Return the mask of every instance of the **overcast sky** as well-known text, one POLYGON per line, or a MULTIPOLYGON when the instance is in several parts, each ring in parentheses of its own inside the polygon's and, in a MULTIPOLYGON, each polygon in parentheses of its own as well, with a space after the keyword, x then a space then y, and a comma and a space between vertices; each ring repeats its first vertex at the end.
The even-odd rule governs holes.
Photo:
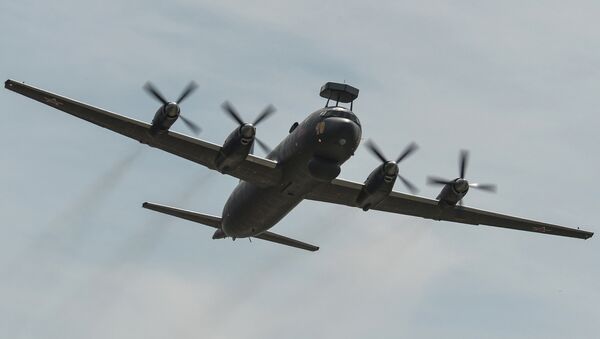
MULTIPOLYGON (((600 313, 600 246, 596 237, 586 241, 493 228, 459 225, 305 201, 274 228, 276 232, 321 246, 321 251, 311 253, 260 241, 211 240, 211 228, 161 215, 140 208, 145 200, 218 215, 237 179, 211 172, 190 162, 148 147, 3 89, 2 165, 0 169, 2 230, 0 241, 0 336, 4 338, 310 338, 597 338, 600 313)), ((140 88, 150 79, 173 100, 191 79, 200 87, 182 106, 184 113, 203 127, 202 139, 220 144, 236 125, 219 109, 222 102, 230 99, 248 121, 269 103, 278 108, 277 114, 257 128, 260 137, 274 147, 286 134, 291 124, 325 104, 317 91, 326 81, 344 81, 361 89, 354 108, 363 124, 363 137, 373 139, 392 158, 413 140, 421 149, 401 165, 401 173, 421 187, 421 195, 435 197, 440 188, 424 186, 427 174, 456 177, 459 149, 471 150, 468 179, 499 184, 499 194, 471 191, 465 200, 467 205, 598 232, 598 174, 600 54, 600 4, 594 1, 329 1, 169 1, 3 1, 0 12, 0 74, 138 119, 150 121, 159 105, 140 88)), ((362 147, 343 167, 341 177, 362 182, 379 162, 362 147)), ((178 121, 173 129, 189 133, 178 121)))

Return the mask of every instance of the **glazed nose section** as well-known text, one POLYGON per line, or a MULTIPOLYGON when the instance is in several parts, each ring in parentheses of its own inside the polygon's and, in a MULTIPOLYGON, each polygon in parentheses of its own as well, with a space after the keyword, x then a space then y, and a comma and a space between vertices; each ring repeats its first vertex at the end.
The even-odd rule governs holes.
POLYGON ((338 117, 329 117, 320 122, 317 127, 317 140, 320 145, 318 155, 324 158, 341 162, 346 160, 353 155, 360 142, 361 136, 361 129, 359 125, 349 119, 338 117))

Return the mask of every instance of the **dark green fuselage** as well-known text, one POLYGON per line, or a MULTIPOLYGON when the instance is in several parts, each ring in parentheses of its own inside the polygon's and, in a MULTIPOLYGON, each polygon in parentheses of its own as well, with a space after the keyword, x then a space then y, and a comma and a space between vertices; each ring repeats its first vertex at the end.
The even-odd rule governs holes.
POLYGON ((226 235, 234 238, 254 236, 268 230, 276 224, 303 200, 304 196, 322 182, 329 182, 339 174, 341 165, 353 155, 361 140, 361 129, 360 122, 350 110, 342 107, 326 107, 311 114, 293 129, 290 133, 266 158, 277 161, 282 173, 282 180, 276 185, 263 188, 245 181, 240 182, 231 194, 223 209, 222 216, 222 229, 226 235))

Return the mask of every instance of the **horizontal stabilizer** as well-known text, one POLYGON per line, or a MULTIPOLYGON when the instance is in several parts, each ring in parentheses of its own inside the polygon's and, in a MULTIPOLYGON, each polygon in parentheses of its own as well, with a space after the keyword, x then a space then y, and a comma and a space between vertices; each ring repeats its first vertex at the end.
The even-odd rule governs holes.
POLYGON ((266 231, 254 237, 256 238, 277 243, 306 250, 311 251, 318 251, 319 247, 312 245, 293 239, 270 232, 266 231))
POLYGON ((213 216, 176 208, 167 206, 161 205, 145 202, 142 207, 147 209, 181 218, 195 222, 212 227, 220 229, 221 227, 221 218, 219 217, 213 216))
MULTIPOLYGON (((142 206, 144 208, 188 220, 219 229, 221 229, 221 218, 216 216, 208 215, 172 207, 145 202, 142 206)), ((310 251, 317 251, 319 247, 312 245, 293 239, 270 232, 267 231, 253 237, 260 239, 310 251)))

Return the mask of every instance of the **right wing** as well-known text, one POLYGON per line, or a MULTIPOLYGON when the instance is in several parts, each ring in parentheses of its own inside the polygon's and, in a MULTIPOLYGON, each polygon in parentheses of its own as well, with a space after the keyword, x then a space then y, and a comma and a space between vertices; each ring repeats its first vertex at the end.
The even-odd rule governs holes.
MULTIPOLYGON (((143 143, 197 163, 209 168, 215 170, 215 161, 221 146, 171 131, 163 134, 150 135, 150 124, 136 120, 96 107, 25 84, 8 79, 5 83, 5 88, 97 125, 108 129, 143 143)), ((249 156, 235 169, 226 173, 242 180, 262 186, 268 186, 277 184, 281 176, 281 172, 276 168, 277 162, 252 155, 249 156)))
MULTIPOLYGON (((468 207, 456 206, 443 206, 436 200, 426 198, 393 191, 385 200, 370 209, 437 220, 441 220, 474 225, 485 225, 569 237, 587 239, 593 236, 592 232, 550 224, 468 207)), ((305 197, 307 199, 357 207, 356 199, 363 188, 363 184, 335 178, 331 183, 323 183, 305 197)))

